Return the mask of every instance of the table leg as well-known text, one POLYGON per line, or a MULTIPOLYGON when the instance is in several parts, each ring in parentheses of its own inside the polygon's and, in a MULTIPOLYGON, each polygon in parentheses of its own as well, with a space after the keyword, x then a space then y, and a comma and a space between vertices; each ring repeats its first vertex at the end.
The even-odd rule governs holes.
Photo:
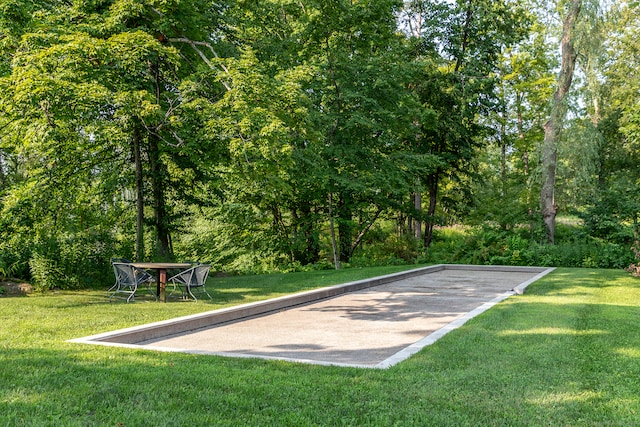
POLYGON ((159 269, 158 276, 158 282, 157 291, 158 297, 160 302, 166 302, 166 269, 159 269))

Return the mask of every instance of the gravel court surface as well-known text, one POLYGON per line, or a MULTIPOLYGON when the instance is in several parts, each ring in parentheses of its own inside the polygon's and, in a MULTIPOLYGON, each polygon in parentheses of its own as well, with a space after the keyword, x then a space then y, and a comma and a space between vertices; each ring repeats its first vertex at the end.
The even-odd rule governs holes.
POLYGON ((361 290, 303 305, 286 308, 276 312, 235 321, 229 323, 136 343, 135 346, 158 350, 240 357, 250 357, 287 360, 317 364, 377 368, 385 368, 400 362, 466 321, 515 293, 513 289, 525 283, 535 280, 548 272, 539 270, 523 271, 464 270, 446 269, 361 290))

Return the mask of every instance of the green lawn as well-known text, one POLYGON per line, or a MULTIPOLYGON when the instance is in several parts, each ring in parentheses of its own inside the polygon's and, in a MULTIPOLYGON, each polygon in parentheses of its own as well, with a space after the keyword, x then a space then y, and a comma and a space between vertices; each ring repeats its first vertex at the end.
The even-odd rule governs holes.
POLYGON ((640 281, 619 270, 559 269, 529 287, 526 294, 508 299, 399 365, 384 371, 364 369, 315 366, 284 362, 156 352, 67 343, 68 339, 260 299, 399 270, 392 268, 209 279, 209 285, 216 302, 174 302, 167 304, 140 301, 132 304, 106 302, 103 292, 85 291, 0 299, 0 426, 26 425, 185 426, 223 425, 238 426, 373 425, 377 426, 582 425, 640 425, 640 281))

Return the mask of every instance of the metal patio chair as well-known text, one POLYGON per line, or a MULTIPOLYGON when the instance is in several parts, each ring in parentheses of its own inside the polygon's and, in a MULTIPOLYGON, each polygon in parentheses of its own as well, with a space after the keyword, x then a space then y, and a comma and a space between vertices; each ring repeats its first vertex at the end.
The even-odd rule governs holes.
MULTIPOLYGON (((145 282, 149 282, 149 284, 157 282, 156 277, 147 271, 146 270, 133 267, 135 269, 138 279, 139 284, 145 282)), ((124 263, 131 264, 132 262, 125 258, 111 258, 111 263, 124 263)))
POLYGON ((146 284, 150 294, 157 300, 157 297, 150 285, 156 280, 151 275, 143 270, 137 269, 128 263, 118 262, 112 262, 114 273, 116 280, 115 284, 108 291, 110 301, 121 293, 128 302, 135 298, 134 297, 136 292, 140 285, 146 284))
POLYGON ((198 301, 194 294, 194 291, 200 295, 205 294, 212 300, 211 296, 206 290, 205 285, 211 266, 207 264, 198 264, 173 276, 167 280, 173 284, 173 289, 172 294, 178 287, 182 292, 182 297, 186 299, 190 296, 194 301, 198 301))

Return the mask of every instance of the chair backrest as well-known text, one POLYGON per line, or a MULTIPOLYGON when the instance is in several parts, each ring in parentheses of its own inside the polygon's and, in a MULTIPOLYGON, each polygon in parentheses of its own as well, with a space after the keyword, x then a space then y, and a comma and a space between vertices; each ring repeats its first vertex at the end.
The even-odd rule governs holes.
POLYGON ((204 286, 210 269, 210 265, 206 264, 200 264, 186 270, 182 272, 177 275, 183 283, 187 284, 190 286, 204 286))
POLYGON ((204 286, 211 266, 207 264, 201 264, 194 267, 194 273, 192 277, 192 284, 199 286, 204 286))
POLYGON ((134 267, 130 264, 126 263, 115 262, 111 265, 113 265, 114 273, 116 277, 116 280, 119 284, 128 286, 136 284, 136 276, 134 267))
POLYGON ((122 258, 114 257, 112 258, 111 259, 111 263, 131 263, 131 261, 125 258, 122 258))

